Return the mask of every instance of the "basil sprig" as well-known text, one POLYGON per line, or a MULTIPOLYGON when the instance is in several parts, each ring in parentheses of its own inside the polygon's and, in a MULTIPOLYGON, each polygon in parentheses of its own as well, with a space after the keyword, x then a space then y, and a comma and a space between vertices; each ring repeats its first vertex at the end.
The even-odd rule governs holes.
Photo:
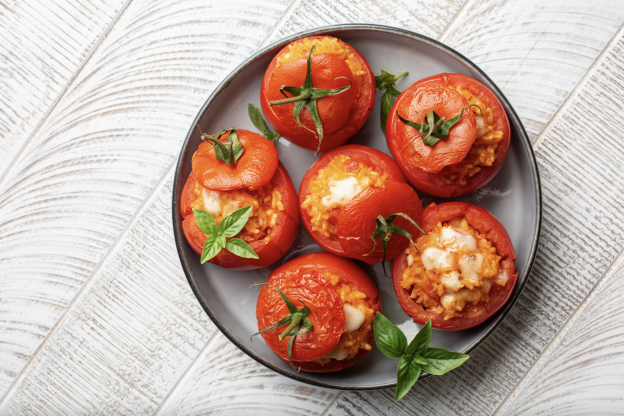
POLYGON ((287 351, 289 362, 292 368, 299 372, 299 370, 294 367, 291 356, 293 342, 296 336, 307 334, 312 331, 313 325, 311 321, 307 317, 311 310, 299 299, 299 300, 304 306, 303 308, 299 309, 295 306, 285 293, 278 288, 268 283, 261 283, 250 286, 267 285, 275 289, 280 295, 288 307, 289 315, 277 322, 252 335, 250 339, 254 336, 274 329, 287 324, 289 325, 279 336, 280 341, 287 337, 288 337, 287 351))
POLYGON ((462 108, 460 113, 451 119, 447 120, 444 117, 440 117, 434 110, 429 110, 425 115, 425 119, 423 119, 417 110, 416 112, 421 122, 420 124, 415 123, 400 116, 397 109, 396 113, 401 122, 408 126, 418 130, 425 146, 433 146, 439 141, 444 139, 448 136, 450 128, 454 126, 461 118, 466 109, 472 106, 479 108, 481 110, 476 104, 469 104, 462 108))
POLYGON ((398 234, 407 238, 413 244, 418 252, 418 249, 412 240, 412 237, 410 233, 393 224, 393 221, 399 216, 404 218, 411 222, 421 233, 426 234, 419 226, 418 224, 407 215, 403 213, 394 213, 385 218, 380 214, 376 219, 376 227, 371 237, 374 244, 372 251, 363 256, 367 256, 371 254, 376 250, 377 244, 376 237, 381 235, 382 249, 383 247, 382 266, 385 276, 389 277, 386 272, 385 267, 385 261, 388 241, 389 241, 393 234, 398 234))
POLYGON ((242 144, 238 139, 238 135, 234 127, 227 130, 222 130, 213 135, 201 133, 201 139, 213 143, 215 152, 216 159, 234 166, 243 153, 244 149, 242 144), (229 131, 230 133, 225 143, 221 142, 220 138, 229 131))
POLYGON ((384 315, 378 312, 374 324, 375 341, 380 351, 390 358, 400 359, 397 370, 397 383, 395 395, 395 401, 400 401, 417 381, 422 371, 434 375, 442 375, 462 365, 470 356, 440 348, 429 348, 432 332, 431 319, 425 324, 409 344, 404 333, 387 319, 384 315))
POLYGON ((387 119, 395 98, 399 96, 400 92, 395 87, 397 81, 408 73, 407 71, 397 76, 394 75, 382 69, 381 70, 381 75, 375 76, 376 88, 381 91, 385 90, 381 100, 381 106, 380 119, 382 131, 385 133, 387 119))
POLYGON ((219 226, 216 225, 216 221, 212 215, 206 211, 198 209, 193 209, 194 216, 199 227, 203 233, 207 235, 200 261, 202 264, 213 258, 224 248, 237 256, 244 258, 259 258, 253 249, 243 240, 236 238, 231 238, 227 241, 226 238, 233 237, 239 233, 247 222, 252 212, 252 206, 248 206, 234 211, 222 220, 219 226))
POLYGON ((294 103, 294 116, 296 123, 313 133, 318 139, 318 145, 315 156, 320 152, 321 143, 323 138, 323 127, 319 116, 316 102, 318 98, 337 95, 351 88, 353 82, 345 77, 335 77, 335 79, 341 78, 345 79, 349 82, 349 86, 333 89, 321 89, 313 87, 312 78, 312 71, 311 60, 312 54, 316 47, 314 44, 307 55, 307 71, 305 80, 301 87, 291 86, 280 86, 280 92, 287 98, 280 100, 269 102, 270 106, 294 103), (300 115, 305 107, 308 110, 314 122, 316 129, 316 133, 304 126, 299 120, 300 115), (286 93, 292 94, 290 98, 286 93))
POLYGON ((258 130, 262 131, 264 137, 273 142, 281 136, 277 133, 272 131, 271 130, 262 116, 259 107, 254 106, 253 104, 249 103, 248 106, 248 113, 251 120, 254 125, 258 130))

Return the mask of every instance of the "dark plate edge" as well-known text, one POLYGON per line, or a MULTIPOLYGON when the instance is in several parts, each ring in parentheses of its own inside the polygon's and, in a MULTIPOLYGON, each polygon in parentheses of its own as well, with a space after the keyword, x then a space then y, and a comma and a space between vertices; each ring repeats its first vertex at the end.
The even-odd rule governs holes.
MULTIPOLYGON (((358 29, 392 33, 421 41, 443 51, 469 66, 483 77, 488 88, 493 90, 503 105, 509 117, 518 129, 520 137, 529 157, 535 188, 536 208, 536 225, 530 251, 529 263, 517 293, 508 302, 503 312, 485 333, 463 352, 468 354, 484 341, 496 329, 509 313, 520 296, 529 277, 536 257, 541 230, 542 218, 542 197, 541 184, 537 162, 531 142, 519 117, 505 96, 484 71, 470 60, 455 50, 432 38, 404 29, 383 25, 355 23, 351 24, 339 24, 319 27, 298 33, 274 42, 251 56, 233 70, 214 90, 201 108, 189 129, 180 153, 176 167, 173 185, 172 200, 172 222, 176 247, 181 264, 191 289, 202 307, 216 326, 228 339, 249 356, 266 367, 280 374, 300 382, 326 388, 345 390, 375 390, 395 387, 396 383, 362 386, 350 386, 320 382, 280 368, 262 359, 234 338, 215 316, 199 292, 183 255, 181 237, 183 233, 178 223, 180 215, 177 193, 184 155, 186 154, 194 128, 198 123, 209 105, 225 86, 247 65, 277 47, 284 46, 290 42, 302 37, 322 34, 326 32, 335 32, 358 29)), ((429 374, 425 374, 420 378, 427 378, 429 374)))

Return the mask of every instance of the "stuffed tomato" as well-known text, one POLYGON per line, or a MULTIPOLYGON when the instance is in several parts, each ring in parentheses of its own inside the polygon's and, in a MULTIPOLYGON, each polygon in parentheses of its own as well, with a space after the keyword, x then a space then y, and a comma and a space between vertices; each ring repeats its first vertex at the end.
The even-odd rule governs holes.
POLYGON ((281 266, 269 275, 268 283, 263 286, 259 294, 256 311, 259 331, 268 346, 283 360, 290 363, 294 369, 315 372, 328 372, 337 371, 352 365, 355 361, 366 356, 374 344, 373 324, 377 312, 381 312, 381 304, 378 291, 368 275, 352 261, 326 253, 314 253, 300 257, 281 266))
POLYGON ((511 241, 503 225, 485 209, 466 202, 449 202, 438 205, 432 203, 423 210, 422 228, 427 233, 416 240, 416 247, 409 246, 393 263, 393 284, 398 299, 403 309, 416 323, 423 324, 431 319, 433 327, 442 330, 459 330, 476 326, 490 317, 509 300, 517 279, 516 258, 511 241))
POLYGON ((293 243, 299 229, 299 215, 296 192, 288 173, 279 160, 277 151, 273 143, 258 134, 244 130, 233 130, 217 138, 222 143, 231 145, 225 149, 241 146, 242 150, 237 159, 233 153, 219 153, 215 148, 214 137, 210 136, 212 141, 204 141, 193 156, 192 169, 181 194, 181 209, 183 231, 188 242, 195 252, 202 257, 202 262, 207 261, 225 268, 236 269, 254 269, 268 266, 283 256, 293 243), (235 143, 230 141, 233 134, 237 135, 235 143), (225 154, 225 160, 235 162, 230 164, 221 160, 225 154))
POLYGON ((400 95, 392 107, 386 126, 386 137, 389 149, 411 184, 420 191, 439 197, 453 197, 471 192, 487 184, 502 167, 510 145, 510 128, 508 119, 503 107, 491 90, 473 79, 460 74, 441 74, 418 81, 400 95))
POLYGON ((359 130, 369 116, 374 106, 376 87, 373 73, 367 61, 355 48, 336 38, 328 36, 314 36, 296 40, 284 47, 272 60, 265 74, 261 88, 261 106, 268 123, 282 136, 298 146, 318 152, 325 152, 343 144, 359 130))
POLYGON ((315 162, 305 175, 300 186, 299 201, 304 226, 315 242, 328 252, 344 257, 354 258, 372 264, 383 260, 385 247, 385 259, 391 259, 405 249, 409 243, 409 238, 397 236, 383 242, 384 235, 378 233, 379 225, 381 220, 390 228, 399 229, 411 236, 417 236, 421 217, 422 206, 417 194, 407 182, 404 175, 393 160, 383 152, 361 145, 346 145, 326 153, 315 162), (404 214, 388 220, 388 217, 399 213, 404 214))

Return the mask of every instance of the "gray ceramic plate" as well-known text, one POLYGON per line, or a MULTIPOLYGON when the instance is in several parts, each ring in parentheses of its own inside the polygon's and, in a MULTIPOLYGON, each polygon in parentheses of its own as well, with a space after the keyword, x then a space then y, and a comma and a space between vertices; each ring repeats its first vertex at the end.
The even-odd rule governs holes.
MULTIPOLYGON (((256 131, 247 114, 247 103, 259 104, 260 87, 265 70, 276 53, 292 40, 309 35, 333 35, 352 45, 364 55, 375 73, 379 74, 381 68, 396 74, 409 70, 409 75, 399 81, 398 89, 403 90, 419 79, 443 72, 460 73, 478 80, 494 91, 506 110, 510 120, 512 134, 511 145, 504 167, 486 187, 456 200, 468 201, 485 207, 503 223, 511 237, 517 255, 518 281, 509 303, 493 317, 478 327, 458 332, 434 331, 431 345, 456 351, 469 352, 485 339, 505 317, 518 297, 526 281, 537 250, 541 221, 541 192, 537 167, 531 144, 518 116, 498 88, 477 66, 452 49, 430 38, 409 31, 383 26, 355 24, 324 27, 301 33, 267 47, 250 58, 231 73, 208 99, 190 129, 181 152, 176 171, 173 194, 173 221, 176 244, 182 265, 191 287, 201 304, 212 320, 229 339, 248 355, 269 368, 294 379, 319 386, 344 389, 371 389, 393 387, 396 383, 397 360, 388 359, 377 348, 350 368, 334 373, 322 374, 295 372, 266 346, 260 336, 251 341, 249 336, 257 331, 255 308, 259 288, 248 289, 252 284, 266 282, 270 272, 283 263, 305 254, 321 250, 306 233, 303 226, 293 246, 286 256, 271 267, 254 271, 230 271, 207 263, 203 265, 187 243, 182 231, 179 204, 180 193, 191 168, 191 158, 201 141, 195 125, 205 132, 214 132, 231 126, 256 131)), ((399 306, 390 280, 384 277, 380 264, 370 266, 360 263, 379 288, 384 314, 408 332, 416 332, 417 328, 399 306)), ((297 189, 305 172, 316 159, 312 152, 297 147, 281 138, 277 144, 281 160, 288 170, 297 189)), ((389 153, 379 120, 380 93, 371 117, 350 142, 370 146, 389 153)), ((423 207, 432 201, 441 202, 445 200, 422 195, 423 207)))

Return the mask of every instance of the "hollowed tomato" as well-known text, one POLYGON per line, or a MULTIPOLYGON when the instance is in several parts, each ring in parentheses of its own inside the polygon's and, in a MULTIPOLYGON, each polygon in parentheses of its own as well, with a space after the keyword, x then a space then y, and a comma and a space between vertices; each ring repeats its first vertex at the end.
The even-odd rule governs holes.
MULTIPOLYGON (((377 289, 367 274, 351 261, 326 253, 313 253, 298 258, 286 263, 275 270, 269 276, 268 283, 277 287, 285 293, 298 309, 304 305, 311 309, 308 317, 314 326, 310 333, 294 337, 291 355, 294 367, 309 372, 328 372, 337 371, 352 365, 357 360, 367 355, 370 350, 360 348, 353 358, 340 360, 331 358, 323 364, 316 362, 336 348, 346 334, 346 321, 343 298, 347 299, 343 286, 349 286, 349 293, 358 292, 366 296, 364 300, 373 317, 369 322, 365 321, 360 329, 351 333, 363 335, 371 348, 374 344, 374 333, 371 325, 377 312, 381 312, 381 303, 377 289), (363 327, 369 325, 370 329, 363 327)), ((257 303, 256 312, 259 331, 279 321, 289 314, 287 306, 275 289, 265 285, 260 291, 257 303)), ((279 341, 278 333, 283 331, 287 325, 261 334, 267 344, 283 361, 288 362, 287 349, 288 338, 279 341)))
MULTIPOLYGON (((210 262, 224 268, 244 270, 255 269, 269 266, 282 257, 288 250, 294 241, 299 229, 299 212, 296 191, 288 173, 280 161, 270 180, 272 189, 277 190, 281 196, 281 201, 284 209, 276 212, 277 218, 269 236, 269 240, 264 239, 249 242, 249 244, 259 257, 259 259, 249 259, 236 256, 223 248, 210 262)), ((206 237, 199 227, 193 214, 192 207, 193 202, 197 199, 196 188, 197 179, 192 171, 183 189, 181 197, 181 214, 183 218, 182 226, 186 239, 196 254, 201 255, 206 237)))
MULTIPOLYGON (((403 310, 418 324, 425 324, 430 318, 434 328, 451 331, 464 329, 473 327, 483 322, 503 307, 510 297, 516 282, 518 273, 515 263, 515 253, 510 238, 503 225, 486 209, 466 202, 450 202, 437 205, 433 202, 423 210, 422 230, 429 233, 437 227, 438 223, 443 223, 456 219, 465 219, 469 225, 487 239, 492 246, 496 248, 496 253, 500 258, 498 265, 500 273, 504 273, 506 280, 505 285, 491 284, 488 302, 480 302, 475 305, 469 304, 461 311, 461 317, 455 317, 445 320, 445 314, 437 312, 435 307, 424 308, 411 297, 412 288, 406 289, 401 284, 408 265, 408 254, 404 252, 395 258, 393 264, 393 283, 396 295, 403 310)), ((438 293, 431 293, 431 287, 424 287, 419 288, 431 297, 439 301, 438 293)))
POLYGON ((386 126, 386 138, 390 151, 412 185, 417 189, 431 195, 448 198, 469 193, 486 185, 502 167, 510 145, 510 128, 508 118, 502 105, 490 89, 472 78, 457 74, 440 74, 419 81, 401 93, 392 107, 386 126), (447 120, 456 116, 469 104, 478 105, 467 108, 459 122, 451 128, 447 137, 430 146, 425 146, 418 130, 408 126, 399 120, 397 112, 404 118, 419 124, 422 123, 417 113, 424 118, 427 111, 432 110, 447 120))
POLYGON ((319 152, 326 152, 343 144, 359 130, 369 116, 374 106, 376 87, 373 73, 366 59, 354 48, 338 39, 326 36, 314 36, 293 41, 279 52, 271 62, 265 74, 261 89, 261 108, 268 122, 280 135, 300 147, 316 151, 318 146, 318 139, 315 134, 316 128, 307 108, 300 115, 300 121, 306 129, 295 122, 293 103, 271 106, 269 101, 277 101, 285 98, 280 91, 281 86, 302 86, 306 77, 307 65, 307 54, 312 46, 316 44, 316 53, 312 57, 312 80, 314 88, 333 89, 347 86, 352 83, 351 88, 339 94, 320 98, 316 101, 320 120, 323 126, 323 138, 319 152))
MULTIPOLYGON (((404 175, 393 160, 381 151, 360 145, 345 145, 326 153, 317 160, 303 177, 299 192, 299 201, 304 227, 315 242, 327 251, 338 256, 355 258, 371 264, 381 261, 382 257, 381 237, 377 237, 377 248, 374 253, 366 256, 374 247, 371 237, 376 225, 375 218, 380 215, 385 217, 401 211, 411 217, 416 223, 420 222, 422 205, 415 191, 408 185, 404 175), (343 205, 334 207, 318 201, 320 194, 316 186, 330 187, 337 182, 331 172, 327 172, 339 159, 341 168, 350 175, 346 180, 367 171, 376 179, 363 179, 372 182, 343 205), (309 210, 317 212, 310 216, 309 210)), ((390 259, 405 249, 409 242, 406 238, 394 235, 389 242, 386 259, 390 259)), ((394 224, 416 236, 417 230, 407 219, 397 218, 394 224)))

